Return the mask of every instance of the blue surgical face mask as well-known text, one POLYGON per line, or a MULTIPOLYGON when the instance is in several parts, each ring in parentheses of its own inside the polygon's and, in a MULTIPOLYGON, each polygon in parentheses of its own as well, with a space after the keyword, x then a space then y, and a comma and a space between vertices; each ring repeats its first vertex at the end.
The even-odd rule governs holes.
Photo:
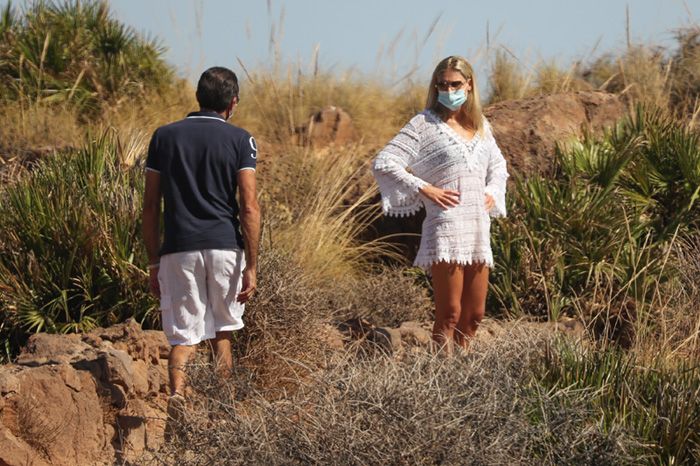
POLYGON ((463 88, 455 91, 438 91, 438 102, 450 110, 454 111, 460 108, 467 100, 467 96, 463 88))

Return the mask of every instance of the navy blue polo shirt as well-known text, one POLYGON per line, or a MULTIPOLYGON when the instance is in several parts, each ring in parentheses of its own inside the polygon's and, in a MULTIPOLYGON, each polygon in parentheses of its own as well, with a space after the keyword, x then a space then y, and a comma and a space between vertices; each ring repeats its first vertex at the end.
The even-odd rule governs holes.
POLYGON ((160 186, 164 201, 164 239, 160 254, 206 249, 224 249, 243 248, 243 239, 240 232, 239 207, 236 200, 237 182, 237 173, 242 170, 255 170, 256 165, 257 149, 254 138, 245 130, 229 124, 216 112, 192 112, 184 119, 159 128, 154 133, 149 146, 146 169, 160 173, 160 186))

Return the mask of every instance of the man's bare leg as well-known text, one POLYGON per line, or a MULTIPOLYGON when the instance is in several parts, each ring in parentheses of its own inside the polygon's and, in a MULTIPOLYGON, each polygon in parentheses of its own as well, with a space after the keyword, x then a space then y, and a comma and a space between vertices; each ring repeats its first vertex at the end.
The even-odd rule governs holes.
POLYGON ((169 372, 170 392, 171 396, 177 394, 184 396, 184 392, 186 377, 185 367, 195 350, 195 346, 181 345, 176 345, 171 348, 168 365, 169 372))
POLYGON ((216 333, 216 337, 212 340, 212 344, 214 353, 214 360, 217 374, 221 377, 226 378, 230 376, 233 368, 231 344, 232 335, 232 331, 222 331, 216 333))

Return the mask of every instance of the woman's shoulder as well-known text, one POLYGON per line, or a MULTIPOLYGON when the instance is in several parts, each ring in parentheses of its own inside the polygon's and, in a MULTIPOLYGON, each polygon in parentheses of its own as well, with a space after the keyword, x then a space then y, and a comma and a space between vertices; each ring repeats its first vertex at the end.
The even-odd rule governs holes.
POLYGON ((409 121, 407 125, 412 127, 418 131, 428 125, 433 121, 432 114, 430 110, 426 109, 414 115, 409 121))

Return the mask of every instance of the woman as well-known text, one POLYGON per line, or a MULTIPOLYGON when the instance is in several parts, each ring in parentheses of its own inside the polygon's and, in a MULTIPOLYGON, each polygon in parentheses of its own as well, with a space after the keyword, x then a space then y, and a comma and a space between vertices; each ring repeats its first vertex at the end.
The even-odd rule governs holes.
POLYGON ((454 343, 466 349, 484 315, 488 283, 489 268, 494 265, 490 244, 490 217, 506 216, 505 197, 507 173, 505 160, 494 139, 490 126, 482 115, 478 92, 471 65, 463 57, 451 56, 441 61, 434 70, 428 92, 426 110, 413 117, 375 158, 372 168, 380 189, 384 214, 400 216, 411 215, 424 206, 426 210, 420 245, 414 264, 427 270, 432 277, 435 305, 434 341, 450 355, 454 343))

